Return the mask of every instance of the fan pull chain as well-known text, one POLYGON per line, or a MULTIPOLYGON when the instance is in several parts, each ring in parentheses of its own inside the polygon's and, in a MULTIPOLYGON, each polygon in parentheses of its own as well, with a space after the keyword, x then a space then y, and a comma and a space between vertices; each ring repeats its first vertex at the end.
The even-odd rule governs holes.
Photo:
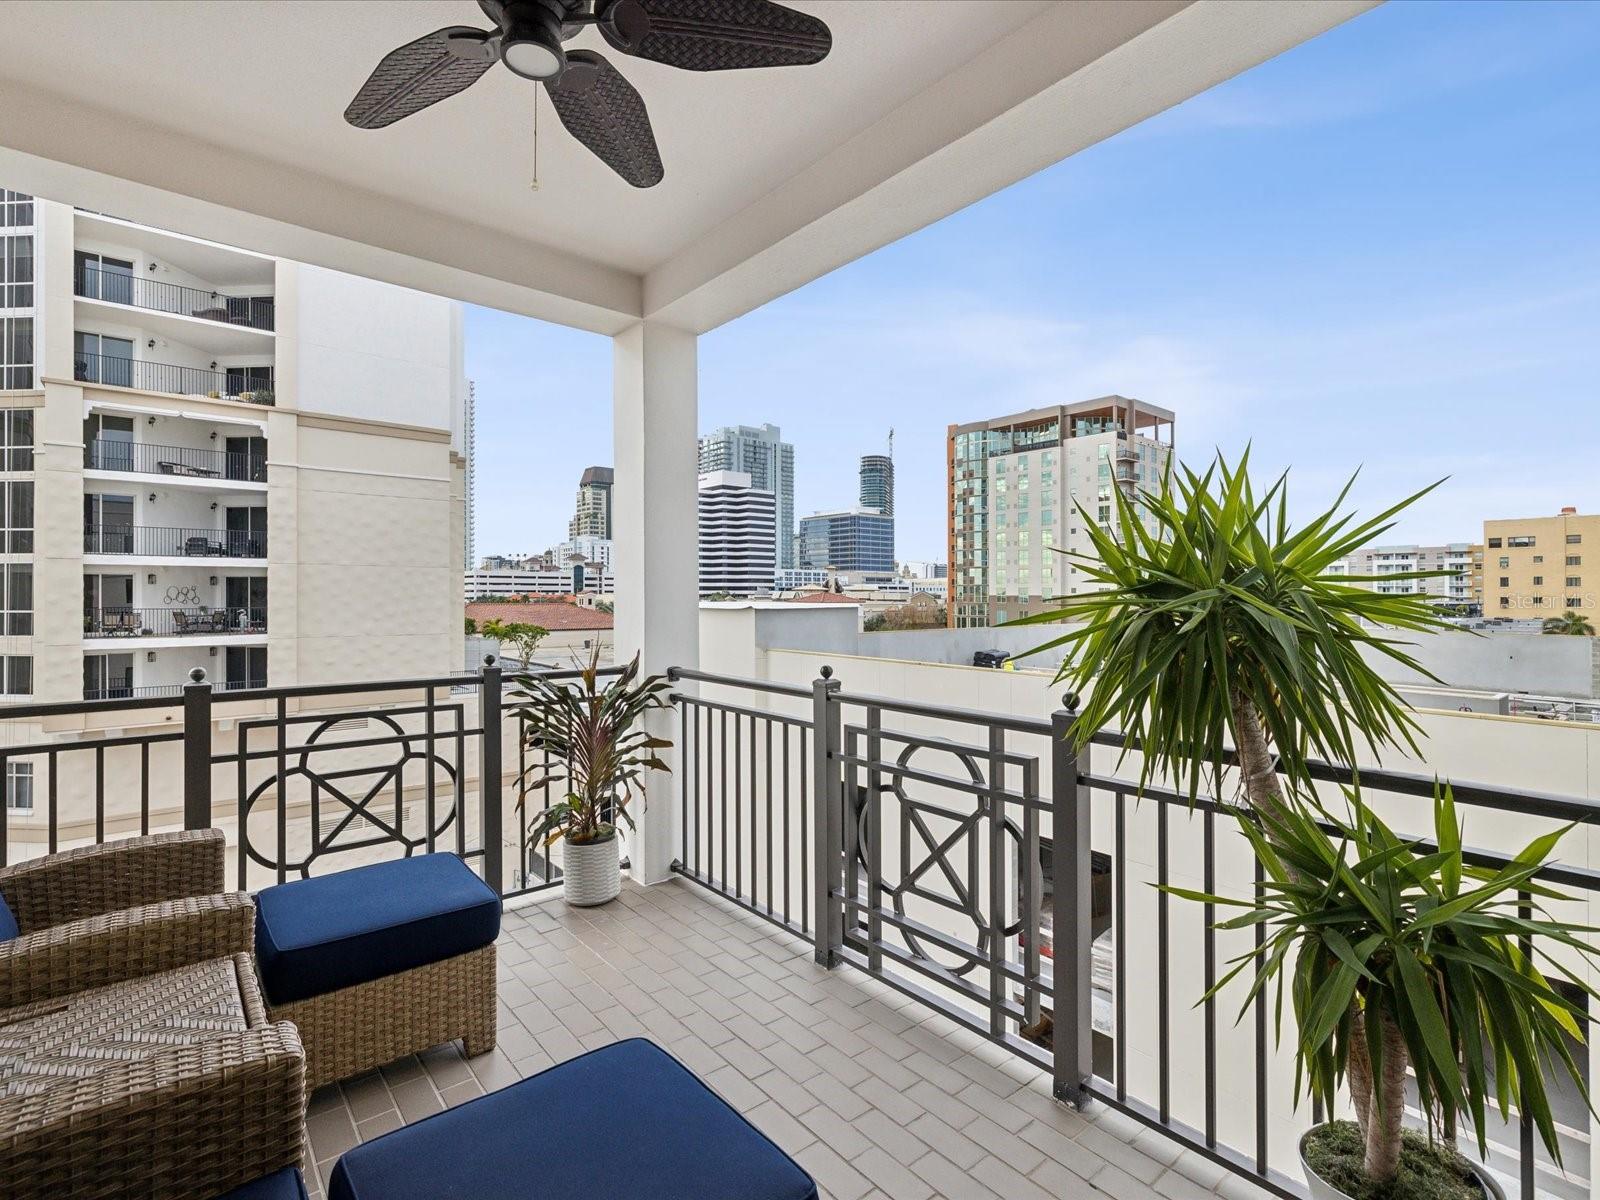
POLYGON ((538 113, 539 109, 538 96, 542 89, 535 86, 533 102, 533 139, 532 162, 532 178, 530 184, 530 191, 540 191, 540 184, 538 168, 538 113))

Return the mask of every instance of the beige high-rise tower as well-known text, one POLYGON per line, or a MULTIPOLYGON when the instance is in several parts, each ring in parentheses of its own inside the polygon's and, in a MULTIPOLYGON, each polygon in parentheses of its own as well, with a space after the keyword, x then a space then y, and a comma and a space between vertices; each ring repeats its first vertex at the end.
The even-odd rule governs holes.
POLYGON ((175 692, 196 666, 223 688, 417 676, 461 670, 465 396, 460 305, 441 298, 220 245, 43 200, 0 199, 8 284, 0 295, 0 429, 4 435, 3 687, 7 696, 66 701, 175 692))

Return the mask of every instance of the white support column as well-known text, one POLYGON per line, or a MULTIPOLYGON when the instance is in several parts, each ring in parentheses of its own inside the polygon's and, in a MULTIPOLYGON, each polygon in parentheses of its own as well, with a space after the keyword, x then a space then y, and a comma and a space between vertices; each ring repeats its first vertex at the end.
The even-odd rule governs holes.
MULTIPOLYGON (((646 320, 614 337, 614 426, 615 480, 612 500, 615 549, 615 640, 617 661, 624 662, 638 651, 645 674, 663 673, 670 666, 696 667, 699 659, 697 495, 697 339, 694 333, 646 320)), ((646 781, 645 803, 634 815, 638 828, 628 848, 633 879, 646 884, 667 880, 677 849, 677 779, 675 774, 652 773, 646 781)), ((666 711, 653 718, 655 732, 676 741, 677 721, 666 711)), ((675 767, 678 756, 671 752, 663 757, 675 767)))

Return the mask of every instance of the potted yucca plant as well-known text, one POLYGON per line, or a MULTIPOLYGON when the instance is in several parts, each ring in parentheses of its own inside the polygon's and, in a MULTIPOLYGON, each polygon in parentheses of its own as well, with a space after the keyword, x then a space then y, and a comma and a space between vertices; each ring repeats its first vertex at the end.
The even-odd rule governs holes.
POLYGON ((532 817, 528 836, 547 848, 564 839, 563 884, 566 901, 579 907, 605 903, 620 894, 619 824, 634 827, 628 808, 646 771, 669 769, 656 752, 672 745, 639 726, 650 709, 667 707, 668 682, 659 675, 640 680, 637 654, 616 676, 601 677, 597 644, 576 681, 547 678, 536 672, 517 676, 508 705, 519 721, 521 745, 528 751, 529 768, 519 777, 517 806, 532 817), (534 812, 532 805, 551 788, 562 789, 562 799, 534 812))
POLYGON ((1592 929, 1550 916, 1548 905, 1572 898, 1537 882, 1565 829, 1537 837, 1501 867, 1481 867, 1468 863, 1449 786, 1435 792, 1433 845, 1397 836, 1352 789, 1346 796, 1350 815, 1338 818, 1310 800, 1292 797, 1277 812, 1237 812, 1238 824, 1262 866, 1265 881, 1259 899, 1245 900, 1169 887, 1173 894, 1239 911, 1218 929, 1265 928, 1264 942, 1238 958, 1205 1000, 1245 972, 1253 972, 1240 1017, 1267 987, 1275 987, 1278 1013, 1288 983, 1296 1032, 1297 1084, 1330 1113, 1347 1085, 1356 1121, 1327 1121, 1304 1134, 1299 1153, 1315 1200, 1504 1200, 1492 1176, 1456 1152, 1462 1121, 1470 1125, 1481 1156, 1488 1157, 1488 1109, 1530 1115, 1552 1160, 1562 1162, 1545 1069, 1569 1077, 1587 1104, 1587 1085, 1568 1043, 1583 1043, 1585 1006, 1553 986, 1543 971, 1549 968, 1598 1001, 1600 994, 1551 949, 1564 946, 1579 965, 1597 952, 1582 936, 1592 929), (1426 1129, 1404 1129, 1408 1074, 1426 1129))
MULTIPOLYGON (((1074 735, 1082 746, 1102 726, 1120 728, 1141 754, 1139 785, 1168 780, 1194 800, 1205 787, 1222 800, 1228 771, 1236 766, 1241 815, 1275 886, 1246 919, 1274 922, 1268 944, 1278 956, 1260 965, 1260 985, 1285 966, 1292 949, 1303 1068, 1325 1102, 1339 1083, 1348 1086, 1358 1118, 1358 1161, 1350 1194, 1394 1196, 1398 1181, 1410 1178, 1400 1120, 1406 1065, 1416 1068, 1425 1106, 1453 1132, 1455 1115, 1467 1111, 1481 1137, 1482 1060, 1489 993, 1550 1001, 1550 1021, 1566 1030, 1554 992, 1521 956, 1514 938, 1533 929, 1504 911, 1504 890, 1465 872, 1457 844, 1454 865, 1397 841, 1355 797, 1353 819, 1321 829, 1307 813, 1316 793, 1310 763, 1318 758, 1353 767, 1360 751, 1417 750, 1415 718, 1405 701, 1371 664, 1380 655, 1432 679, 1395 634, 1451 628, 1425 596, 1371 591, 1373 579, 1332 574, 1334 564, 1392 529, 1393 519, 1431 487, 1364 521, 1340 511, 1351 488, 1298 529, 1289 525, 1286 475, 1259 496, 1248 474, 1248 451, 1235 466, 1219 456, 1203 474, 1182 467, 1134 498, 1113 488, 1116 521, 1106 530, 1079 506, 1095 554, 1069 555, 1091 588, 1022 623, 1074 623, 1045 646, 1069 651, 1058 678, 1085 697, 1074 735), (1492 952, 1523 973, 1509 983, 1488 969, 1463 981, 1444 1031, 1461 1044, 1459 1073, 1449 1069, 1437 1023, 1417 1024, 1413 964, 1435 985, 1465 978, 1459 962, 1438 948, 1473 932, 1500 937, 1492 952), (1295 908, 1323 902, 1318 880, 1369 895, 1358 875, 1336 868, 1363 844, 1383 846, 1385 879, 1408 872, 1408 892, 1384 893, 1374 909, 1341 913, 1352 926, 1321 942, 1308 931, 1315 916, 1295 908), (1475 884, 1469 900, 1453 881, 1457 872, 1475 884), (1456 922, 1441 932, 1431 926, 1445 916, 1456 922), (1397 1009, 1395 983, 1409 1007, 1397 1009)), ((1517 1075, 1527 1060, 1503 1062, 1493 1082, 1535 1112, 1544 1100, 1543 1079, 1517 1075)), ((1548 922, 1540 935, 1577 946, 1576 929, 1548 922)), ((1444 572, 1386 575, 1393 581, 1444 572)), ((1552 846, 1529 847, 1541 862, 1552 846)))

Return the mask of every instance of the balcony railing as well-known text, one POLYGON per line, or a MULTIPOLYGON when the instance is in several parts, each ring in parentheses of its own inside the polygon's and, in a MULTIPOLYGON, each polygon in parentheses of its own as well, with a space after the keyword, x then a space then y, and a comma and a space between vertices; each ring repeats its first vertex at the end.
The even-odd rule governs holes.
POLYGON ((267 629, 267 611, 264 607, 180 608, 153 608, 114 606, 87 610, 84 616, 84 635, 96 638, 210 636, 265 633, 267 629))
POLYGON ((111 439, 97 438, 85 444, 84 467, 89 469, 225 481, 264 483, 267 478, 266 456, 258 453, 239 453, 207 448, 178 447, 111 439))
POLYGON ((110 355, 79 353, 74 358, 74 377, 76 381, 184 396, 203 396, 266 405, 275 404, 272 378, 263 380, 238 371, 222 371, 148 361, 110 355))
POLYGON ((233 296, 218 291, 195 288, 92 266, 83 266, 76 270, 74 278, 75 292, 78 296, 155 311, 270 331, 274 328, 274 301, 272 296, 233 296))
MULTIPOLYGON (((113 684, 102 687, 85 687, 83 699, 87 702, 156 697, 181 697, 186 685, 180 683, 138 686, 113 684)), ((266 679, 221 680, 212 686, 217 691, 251 691, 263 689, 267 686, 266 679)), ((0 709, 0 716, 9 716, 9 712, 0 709)))
MULTIPOLYGON (((1215 930, 1215 913, 1150 886, 1175 883, 1248 896, 1262 881, 1221 800, 1185 796, 1115 774, 1125 739, 1104 733, 1075 754, 1070 709, 1041 720, 847 692, 827 672, 809 688, 674 669, 671 678, 699 689, 675 694, 677 874, 792 934, 820 964, 859 969, 919 1007, 953 1021, 1049 1077, 1056 1097, 1106 1104, 1175 1144, 1279 1196, 1299 1199, 1304 1187, 1277 1168, 1294 1158, 1294 1137, 1322 1114, 1291 1109, 1284 1049, 1274 1049, 1268 996, 1254 1001, 1236 1027, 1238 992, 1196 1005, 1231 957, 1257 944, 1258 930, 1215 930)), ((176 819, 152 807, 180 777, 184 828, 230 822, 236 885, 242 889, 398 854, 447 849, 463 856, 506 896, 547 889, 560 878, 527 828, 547 798, 531 791, 527 809, 507 810, 503 747, 518 723, 502 714, 502 673, 492 660, 476 675, 229 691, 196 681, 176 696, 125 689, 110 700, 8 707, 0 720, 76 715, 136 728, 132 711, 167 717, 162 728, 74 742, 56 736, 0 746, 0 775, 30 763, 34 793, 51 799, 28 814, 0 812, 0 866, 22 828, 53 852, 64 838, 94 838, 176 819), (62 818, 74 779, 86 800, 66 833, 62 818), (219 743, 215 719, 231 716, 233 733, 219 743)), ((1567 1175, 1559 1175, 1537 1150, 1530 1116, 1492 1124, 1490 1167, 1520 1185, 1520 1197, 1586 1195, 1582 1101, 1565 1118, 1567 1175)), ((1600 807, 1587 801, 1455 782, 1457 809, 1543 823, 1600 822, 1600 807)), ((1364 769, 1360 783, 1370 799, 1396 805, 1432 797, 1432 777, 1364 769)), ((1600 891, 1600 871, 1561 863, 1541 872, 1539 881, 1584 894, 1600 891)), ((1345 770, 1318 765, 1313 774, 1334 787, 1352 782, 1345 770)), ((1497 867, 1507 856, 1479 848, 1469 858, 1497 867)))
POLYGON ((265 558, 267 553, 267 534, 263 531, 254 532, 197 528, 109 525, 86 525, 84 531, 84 554, 211 558, 265 558))
MULTIPOLYGON (((1073 713, 1064 709, 1045 721, 848 693, 827 677, 807 688, 675 670, 670 674, 720 698, 740 688, 759 697, 748 704, 701 694, 676 694, 680 839, 677 873, 811 942, 817 962, 853 966, 1050 1074, 1057 1098, 1099 1101, 1281 1197, 1305 1194, 1290 1174, 1296 1149, 1281 1133, 1292 1098, 1282 1089, 1285 1064, 1270 1032, 1269 996, 1260 997, 1234 1025, 1246 984, 1199 1005, 1231 959, 1259 943, 1260 931, 1216 931, 1212 908, 1175 899, 1150 884, 1250 894, 1251 856, 1222 802, 1139 785, 1114 773, 1125 739, 1100 733, 1082 754, 1073 753, 1073 713)), ((1536 1147, 1530 1116, 1491 1120, 1489 1168, 1520 1185, 1520 1194, 1586 1195, 1587 1113, 1575 1096, 1563 1121, 1565 1176, 1536 1147)), ((1600 823, 1600 806, 1588 801, 1456 782, 1453 793, 1461 811, 1515 812, 1548 828, 1566 822, 1600 823)), ((1430 835, 1434 777, 1364 769, 1359 781, 1368 799, 1400 805, 1421 798, 1430 835)), ((1560 864, 1537 878, 1583 896, 1600 893, 1600 871, 1560 864)), ((1319 764, 1315 776, 1333 786, 1352 783, 1349 771, 1319 764)), ((1483 849, 1470 856, 1480 865, 1503 866, 1509 857, 1483 849)), ((1322 1117, 1308 1108, 1297 1116, 1299 1133, 1322 1117)))

